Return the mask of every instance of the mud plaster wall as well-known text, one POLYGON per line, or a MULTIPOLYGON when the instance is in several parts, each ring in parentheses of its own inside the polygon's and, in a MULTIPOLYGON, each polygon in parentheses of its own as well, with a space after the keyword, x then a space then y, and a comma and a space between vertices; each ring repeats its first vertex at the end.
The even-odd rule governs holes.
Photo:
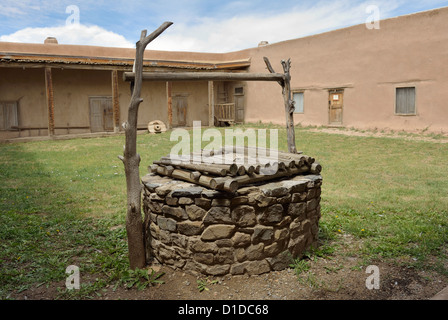
POLYGON ((299 256, 317 240, 320 211, 320 199, 322 179, 320 175, 297 176, 291 179, 261 185, 241 188, 233 195, 223 192, 211 190, 192 184, 150 174, 143 178, 144 190, 143 204, 145 216, 145 225, 147 237, 147 259, 153 257, 161 263, 196 274, 202 274, 218 276, 228 274, 236 275, 243 274, 255 275, 284 269, 291 263, 291 259, 299 256))

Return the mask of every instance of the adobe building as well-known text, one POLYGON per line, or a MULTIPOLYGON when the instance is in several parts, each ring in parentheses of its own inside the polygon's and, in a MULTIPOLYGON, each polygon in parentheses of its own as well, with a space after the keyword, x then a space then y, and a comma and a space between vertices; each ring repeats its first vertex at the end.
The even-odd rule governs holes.
MULTIPOLYGON (((430 132, 448 132, 448 7, 380 21, 380 29, 368 29, 364 24, 307 37, 271 44, 261 42, 259 47, 230 53, 175 52, 146 50, 143 71, 158 72, 198 71, 268 73, 262 57, 268 57, 276 72, 281 72, 280 60, 292 58, 291 85, 296 106, 295 124, 351 127, 361 129, 426 130, 430 132)), ((9 43, 0 41, 0 139, 20 137, 115 131, 121 130, 121 123, 127 119, 127 110, 130 99, 130 86, 122 77, 123 72, 132 71, 135 49, 57 44, 57 39, 49 37, 43 44, 9 43)), ((204 126, 215 125, 219 119, 234 122, 259 122, 285 124, 284 104, 280 86, 275 82, 250 82, 192 81, 188 82, 145 82, 142 89, 143 102, 139 110, 139 128, 145 129, 150 121, 161 120, 170 127, 191 126, 194 120, 200 120, 204 126)))

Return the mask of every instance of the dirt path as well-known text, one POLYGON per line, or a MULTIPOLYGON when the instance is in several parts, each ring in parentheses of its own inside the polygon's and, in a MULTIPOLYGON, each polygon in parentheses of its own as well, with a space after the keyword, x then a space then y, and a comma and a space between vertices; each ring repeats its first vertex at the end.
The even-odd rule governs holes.
MULTIPOLYGON (((100 291, 91 298, 98 300, 371 300, 424 300, 429 299, 445 288, 448 284, 448 278, 431 272, 413 269, 379 261, 375 263, 379 271, 379 289, 367 289, 366 284, 367 278, 373 274, 366 273, 367 265, 363 265, 361 257, 353 253, 360 247, 361 243, 349 236, 341 236, 334 245, 338 246, 337 255, 332 255, 321 258, 312 257, 306 261, 310 269, 297 276, 292 268, 281 271, 255 276, 230 276, 218 277, 194 276, 190 274, 157 265, 151 267, 158 272, 166 272, 161 278, 165 283, 155 285, 142 290, 119 287, 114 290, 112 285, 100 291), (201 293, 198 288, 198 280, 203 281, 206 288, 201 293)), ((17 294, 13 294, 10 298, 32 300, 53 299, 57 296, 58 290, 63 291, 65 284, 61 282, 53 285, 27 290, 17 294)), ((81 282, 95 281, 95 275, 81 276, 81 282)))

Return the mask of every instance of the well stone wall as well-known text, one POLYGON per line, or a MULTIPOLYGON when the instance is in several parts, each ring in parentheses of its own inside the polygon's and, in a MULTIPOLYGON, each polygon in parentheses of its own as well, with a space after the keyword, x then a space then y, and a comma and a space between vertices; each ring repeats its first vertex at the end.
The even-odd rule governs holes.
POLYGON ((320 175, 297 176, 291 179, 240 188, 235 194, 212 190, 192 184, 148 173, 143 179, 144 191, 143 205, 145 216, 147 258, 153 257, 162 264, 194 273, 216 276, 228 274, 237 275, 245 274, 254 275, 280 270, 288 267, 292 259, 300 256, 317 240, 320 215, 320 199, 322 180, 320 175))

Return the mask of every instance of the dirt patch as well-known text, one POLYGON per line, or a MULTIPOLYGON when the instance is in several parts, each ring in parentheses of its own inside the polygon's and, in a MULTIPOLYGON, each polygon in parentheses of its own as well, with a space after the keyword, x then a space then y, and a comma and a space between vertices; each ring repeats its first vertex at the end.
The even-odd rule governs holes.
MULTIPOLYGON (((177 271, 165 266, 153 265, 152 268, 158 272, 166 272, 160 279, 165 283, 151 286, 143 290, 127 289, 122 286, 114 289, 112 284, 89 297, 96 300, 425 300, 434 296, 448 285, 448 278, 436 273, 397 265, 391 262, 377 261, 371 264, 377 265, 379 272, 379 289, 367 289, 366 280, 373 273, 366 273, 367 265, 363 264, 361 258, 354 253, 361 243, 350 237, 342 237, 338 240, 338 253, 329 256, 305 258, 305 262, 309 268, 298 276, 292 268, 256 276, 231 276, 217 277, 195 276, 182 271, 177 271), (198 286, 200 280, 206 289, 200 292, 198 286)), ((48 286, 42 286, 10 295, 14 299, 26 299, 30 300, 55 299, 59 293, 65 290, 65 282, 61 281, 48 286)), ((94 275, 81 275, 81 283, 92 283, 96 280, 94 275)))

